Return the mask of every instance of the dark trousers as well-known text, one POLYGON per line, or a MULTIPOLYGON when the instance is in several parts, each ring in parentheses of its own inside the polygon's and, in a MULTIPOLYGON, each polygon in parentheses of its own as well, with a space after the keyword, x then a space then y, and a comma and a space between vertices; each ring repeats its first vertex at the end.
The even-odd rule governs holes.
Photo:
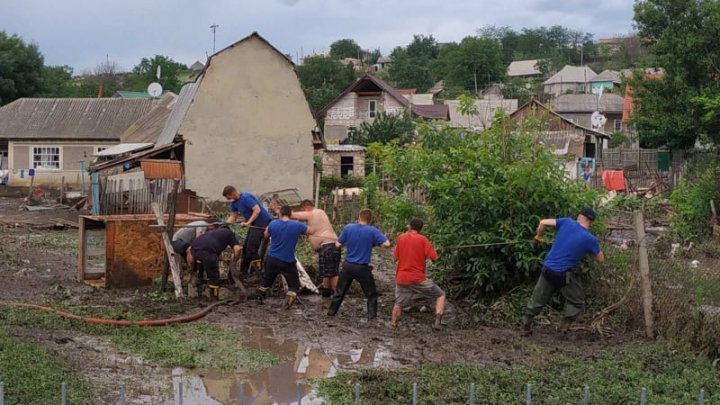
POLYGON ((378 295, 374 278, 372 272, 372 267, 368 265, 350 263, 346 261, 343 264, 341 273, 340 273, 335 294, 332 299, 328 313, 330 315, 335 315, 339 309, 345 296, 351 285, 353 280, 357 280, 359 283, 367 300, 368 314, 369 318, 374 318, 377 314, 377 309, 378 295))
POLYGON ((200 251, 192 251, 192 254, 195 261, 195 267, 198 273, 198 279, 203 280, 203 271, 207 277, 209 284, 217 286, 220 284, 218 261, 218 256, 211 252, 199 250, 200 251))
POLYGON ((565 303, 563 311, 563 316, 573 321, 583 309, 585 301, 585 294, 578 275, 574 271, 558 272, 554 272, 543 267, 542 273, 535 286, 531 298, 524 311, 526 316, 533 317, 539 314, 543 308, 550 300, 555 292, 559 290, 565 299, 565 303))
POLYGON ((260 252, 260 248, 264 238, 264 229, 258 229, 267 227, 268 221, 263 222, 259 221, 255 221, 252 225, 253 227, 249 228, 243 245, 242 257, 242 261, 240 269, 240 273, 247 274, 251 262, 255 260, 261 259, 260 252))
POLYGON ((276 278, 279 274, 283 275, 288 285, 288 291, 296 293, 296 294, 300 292, 300 282, 296 262, 289 263, 267 255, 264 262, 264 268, 261 281, 261 289, 269 289, 273 284, 276 278))

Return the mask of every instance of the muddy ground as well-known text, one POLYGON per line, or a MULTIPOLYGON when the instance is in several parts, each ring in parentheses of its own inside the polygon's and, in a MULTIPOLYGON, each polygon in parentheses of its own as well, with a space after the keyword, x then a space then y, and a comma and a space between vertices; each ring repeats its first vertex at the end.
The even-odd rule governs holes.
MULTIPOLYGON (((379 320, 368 322, 364 316, 365 302, 358 288, 353 288, 336 317, 325 316, 329 300, 316 295, 304 295, 293 309, 285 309, 280 296, 268 299, 264 304, 249 300, 218 308, 201 321, 219 324, 237 330, 247 347, 263 349, 280 355, 287 360, 278 366, 254 372, 221 373, 213 370, 195 370, 169 369, 155 366, 136 355, 119 351, 103 338, 65 330, 42 330, 30 326, 12 328, 7 332, 23 340, 36 342, 48 347, 70 363, 75 371, 92 386, 96 397, 101 403, 115 403, 121 383, 125 384, 128 403, 141 404, 172 403, 179 382, 183 381, 185 404, 237 403, 241 381, 247 381, 246 396, 256 398, 253 403, 291 403, 297 395, 295 381, 303 381, 303 404, 315 403, 309 382, 314 378, 331 376, 338 371, 377 367, 395 368, 429 362, 439 364, 464 362, 513 368, 529 364, 558 353, 589 356, 606 347, 623 344, 631 337, 601 337, 581 328, 574 330, 570 340, 561 340, 552 325, 540 326, 531 338, 521 338, 516 327, 504 329, 474 326, 463 308, 467 303, 451 303, 444 331, 431 330, 432 311, 405 313, 397 330, 391 329, 389 323, 393 295, 392 272, 387 250, 376 254, 376 274, 381 295, 379 320)), ((127 290, 99 290, 76 281, 77 261, 77 229, 54 230, 52 225, 57 217, 76 221, 79 211, 64 209, 33 212, 22 211, 24 192, 5 191, 0 196, 0 300, 35 303, 62 302, 68 305, 109 306, 132 309, 154 317, 192 312, 208 304, 195 298, 181 301, 150 299, 158 286, 127 290)))

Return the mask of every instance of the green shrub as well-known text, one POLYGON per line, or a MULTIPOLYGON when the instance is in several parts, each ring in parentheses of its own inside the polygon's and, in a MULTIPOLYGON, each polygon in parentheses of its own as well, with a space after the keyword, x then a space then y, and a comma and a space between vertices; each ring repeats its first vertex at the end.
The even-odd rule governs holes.
POLYGON ((714 156, 711 165, 703 165, 695 169, 696 175, 688 176, 682 180, 675 191, 671 194, 670 198, 676 217, 673 223, 673 232, 675 237, 684 242, 692 240, 697 241, 706 238, 710 235, 712 228, 709 221, 711 216, 710 200, 714 200, 717 207, 720 203, 720 165, 717 161, 718 157, 714 156))
MULTIPOLYGON (((537 269, 548 247, 531 242, 540 218, 577 215, 579 208, 592 205, 597 196, 595 191, 584 189, 581 184, 566 179, 561 163, 548 148, 538 143, 539 123, 533 119, 517 122, 499 114, 490 129, 481 133, 426 124, 418 126, 419 139, 416 144, 404 147, 395 144, 385 145, 380 153, 384 171, 399 189, 408 186, 425 189, 428 197, 428 211, 431 215, 427 231, 436 246, 442 247, 440 268, 444 270, 434 275, 453 295, 474 298, 502 293, 527 280, 532 272, 537 269), (478 247, 454 248, 459 245, 483 244, 514 241, 523 243, 478 247)), ((406 209, 405 203, 394 201, 395 208, 406 209)))
POLYGON ((324 196, 330 195, 335 188, 346 188, 363 187, 363 178, 359 177, 351 176, 342 177, 332 176, 322 176, 320 183, 320 194, 324 196))

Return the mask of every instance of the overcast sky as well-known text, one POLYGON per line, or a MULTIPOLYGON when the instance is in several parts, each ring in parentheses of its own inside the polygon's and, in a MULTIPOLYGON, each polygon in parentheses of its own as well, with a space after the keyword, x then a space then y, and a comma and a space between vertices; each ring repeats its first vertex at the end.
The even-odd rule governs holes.
POLYGON ((432 35, 440 42, 458 41, 486 25, 509 26, 516 28, 559 25, 592 33, 598 38, 628 33, 632 30, 633 0, 363 0, 357 1, 333 0, 151 0, 0 0, 0 30, 20 35, 24 40, 37 43, 48 65, 68 65, 74 68, 76 74, 93 68, 108 57, 128 71, 144 57, 163 54, 188 65, 212 53, 213 41, 210 25, 217 24, 216 49, 220 49, 256 31, 283 52, 294 56, 327 51, 330 43, 341 38, 353 38, 364 48, 379 48, 386 55, 396 46, 409 44, 414 34, 432 35))

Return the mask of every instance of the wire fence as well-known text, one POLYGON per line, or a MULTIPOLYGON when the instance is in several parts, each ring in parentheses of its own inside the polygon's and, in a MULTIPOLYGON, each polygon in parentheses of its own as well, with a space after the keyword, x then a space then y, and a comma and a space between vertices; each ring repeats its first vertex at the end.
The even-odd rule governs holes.
MULTIPOLYGON (((305 395, 305 385, 300 382, 296 382, 296 400, 288 405, 299 405, 330 404, 321 398, 311 398, 305 395)), ((241 381, 237 394, 237 405, 253 405, 258 397, 246 392, 245 383, 241 381)), ((467 400, 464 404, 473 405, 484 403, 481 399, 483 393, 478 391, 475 383, 470 383, 468 387, 467 400)), ((534 395, 532 384, 526 384, 524 388, 524 405, 530 405, 542 402, 542 398, 534 395)), ((174 405, 184 405, 189 398, 186 394, 183 383, 179 381, 174 392, 174 405)), ((583 387, 581 396, 577 400, 584 405, 600 402, 591 398, 591 388, 587 385, 583 387)), ((353 405, 359 405, 363 404, 362 388, 361 384, 357 383, 352 387, 347 388, 353 390, 353 405)), ((127 397, 125 385, 121 385, 118 390, 117 400, 112 403, 120 405, 126 405, 133 402, 127 397)), ((412 384, 411 399, 411 405, 420 405, 424 402, 419 397, 420 387, 416 382, 412 384)), ((70 405, 67 383, 63 382, 59 388, 61 405, 70 405)), ((645 388, 641 388, 637 394, 640 405, 646 405, 652 402, 652 398, 645 388)), ((704 405, 706 396, 705 389, 701 389, 697 394, 697 405, 704 405)), ((5 384, 0 381, 0 405, 5 405, 5 384)))
POLYGON ((658 337, 690 343, 693 347, 715 355, 720 354, 720 241, 713 240, 697 245, 672 243, 667 235, 668 229, 652 220, 646 221, 641 210, 633 212, 615 212, 611 221, 606 224, 608 231, 606 235, 609 242, 628 253, 626 259, 632 272, 629 279, 621 281, 631 286, 619 302, 617 308, 626 307, 634 320, 643 326, 647 337, 653 338, 658 337))

